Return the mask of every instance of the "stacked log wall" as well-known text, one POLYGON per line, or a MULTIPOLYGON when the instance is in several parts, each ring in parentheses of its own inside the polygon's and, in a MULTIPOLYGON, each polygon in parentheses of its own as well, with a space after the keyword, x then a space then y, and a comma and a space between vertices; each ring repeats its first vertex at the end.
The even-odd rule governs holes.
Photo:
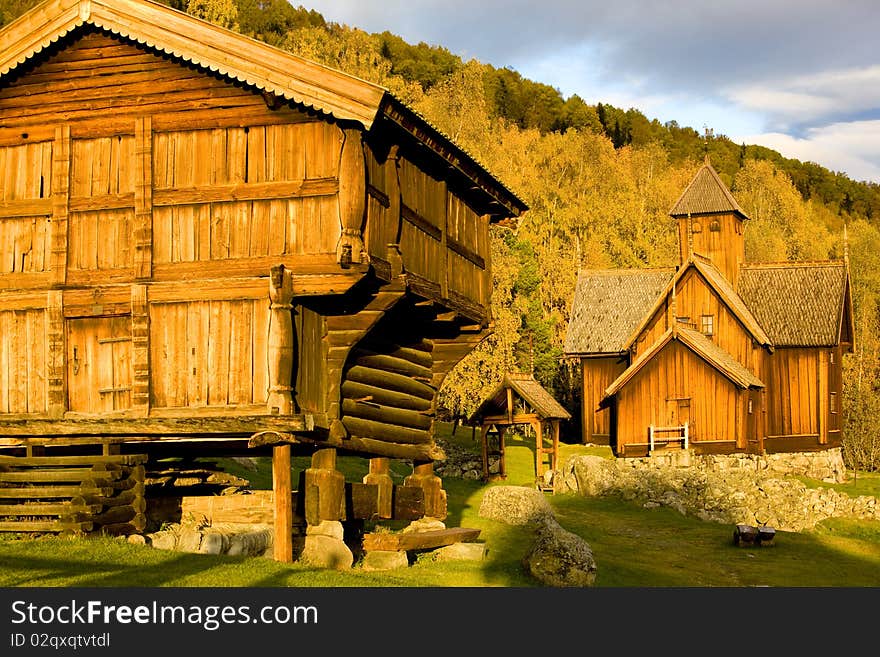
POLYGON ((0 532, 102 533, 113 535, 142 532, 146 525, 145 476, 144 464, 148 457, 141 455, 97 456, 0 456, 0 532))

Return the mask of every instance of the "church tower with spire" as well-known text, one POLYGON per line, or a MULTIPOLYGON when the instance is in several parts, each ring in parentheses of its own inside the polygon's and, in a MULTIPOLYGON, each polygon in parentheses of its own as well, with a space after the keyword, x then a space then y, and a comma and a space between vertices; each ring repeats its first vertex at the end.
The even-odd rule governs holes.
POLYGON ((680 265, 684 265, 689 259, 701 256, 711 261, 732 285, 736 288, 740 267, 745 261, 743 232, 745 222, 748 218, 710 163, 707 155, 704 163, 672 208, 670 215, 677 219, 679 241, 680 265))

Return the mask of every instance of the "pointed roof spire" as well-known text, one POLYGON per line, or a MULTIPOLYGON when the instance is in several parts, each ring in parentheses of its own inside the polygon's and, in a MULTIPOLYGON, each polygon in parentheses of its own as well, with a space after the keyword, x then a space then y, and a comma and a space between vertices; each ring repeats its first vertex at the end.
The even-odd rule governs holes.
POLYGON ((674 205, 670 213, 672 217, 730 212, 736 213, 744 219, 748 218, 710 163, 708 154, 706 153, 703 166, 699 169, 691 182, 674 205))
POLYGON ((848 231, 846 223, 844 223, 843 230, 843 255, 845 266, 849 268, 850 257, 849 250, 848 231))

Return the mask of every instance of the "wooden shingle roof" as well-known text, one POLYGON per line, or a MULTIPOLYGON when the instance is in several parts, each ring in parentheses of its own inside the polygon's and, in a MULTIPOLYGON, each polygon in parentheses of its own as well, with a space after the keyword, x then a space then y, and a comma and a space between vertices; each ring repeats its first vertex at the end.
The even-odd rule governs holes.
POLYGON ((702 334, 681 324, 676 324, 661 335, 653 345, 645 351, 622 373, 606 388, 604 401, 615 395, 646 365, 672 341, 678 341, 740 388, 764 387, 764 383, 726 351, 702 334))
POLYGON ((547 420, 566 420, 571 418, 570 414, 559 403, 531 374, 517 373, 507 373, 503 380, 483 402, 471 416, 469 422, 473 424, 481 421, 483 417, 507 414, 507 388, 511 389, 541 418, 547 420))
POLYGON ((750 334, 759 344, 770 347, 771 340, 747 305, 722 274, 710 261, 699 256, 692 256, 671 278, 653 304, 649 306, 641 319, 635 323, 631 332, 624 342, 624 349, 628 349, 632 346, 648 325, 655 314, 661 307, 667 298, 690 270, 694 269, 698 272, 750 334))
POLYGON ((564 349, 566 355, 605 353, 620 353, 626 351, 626 341, 654 304, 676 272, 673 268, 659 269, 584 270, 579 273, 571 309, 564 349))
POLYGON ((671 209, 669 214, 673 217, 732 212, 738 214, 744 219, 748 218, 731 193, 708 161, 697 171, 697 173, 671 209))
POLYGON ((846 300, 848 273, 844 262, 827 262, 752 264, 743 265, 738 283, 739 293, 777 346, 830 346, 839 344, 846 300))

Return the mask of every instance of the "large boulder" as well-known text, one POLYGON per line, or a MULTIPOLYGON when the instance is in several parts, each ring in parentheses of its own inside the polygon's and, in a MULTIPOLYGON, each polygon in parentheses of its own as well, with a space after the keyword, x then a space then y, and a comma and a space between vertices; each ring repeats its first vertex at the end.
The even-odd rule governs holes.
POLYGON ((318 568, 327 569, 346 570, 352 567, 354 559, 352 551, 343 541, 331 536, 317 534, 319 535, 307 535, 302 543, 302 549, 298 553, 298 562, 318 568))
POLYGON ((553 512, 545 497, 544 493, 536 489, 514 486, 494 486, 487 489, 484 494, 480 505, 479 516, 513 525, 522 525, 539 523, 548 518, 553 518, 553 512))
POLYGON ((598 572, 590 545, 580 537, 562 528, 555 519, 542 522, 537 531, 536 541, 523 560, 523 566, 529 574, 546 586, 555 587, 591 587, 594 583, 598 572))

